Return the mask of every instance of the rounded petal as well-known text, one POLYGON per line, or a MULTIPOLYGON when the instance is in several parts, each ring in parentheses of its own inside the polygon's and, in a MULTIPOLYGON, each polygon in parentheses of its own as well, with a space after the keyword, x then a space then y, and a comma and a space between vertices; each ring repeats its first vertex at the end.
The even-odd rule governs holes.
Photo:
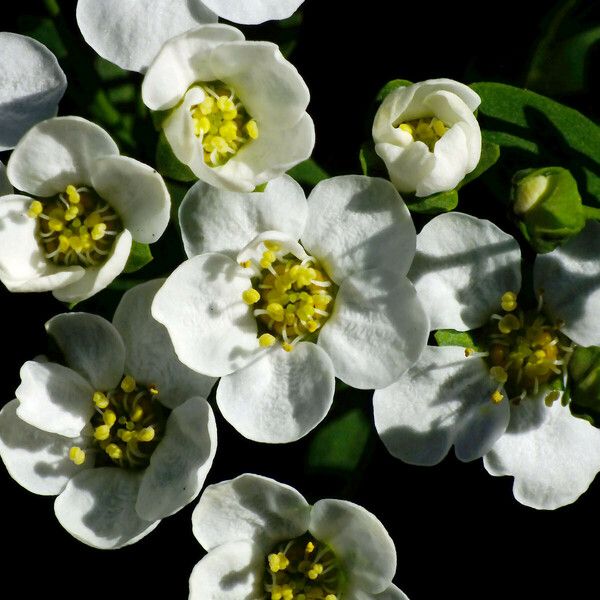
POLYGON ((20 371, 21 383, 15 393, 20 402, 17 412, 18 417, 31 425, 49 433, 59 434, 68 437, 77 437, 89 421, 94 411, 92 400, 94 390, 91 385, 73 370, 51 362, 42 363, 28 360, 22 367, 20 371))
POLYGON ((0 64, 0 132, 0 151, 14 148, 22 136, 36 123, 56 115, 57 106, 67 87, 66 77, 53 53, 39 42, 29 37, 9 32, 0 32, 0 53, 2 57, 0 64))
POLYGON ((431 329, 452 328, 463 331, 481 327, 499 307, 502 295, 507 291, 519 292, 521 284, 521 256, 519 246, 512 236, 505 233, 492 223, 469 215, 454 212, 437 216, 428 223, 417 236, 417 252, 408 277, 413 281, 430 320, 431 329))
POLYGON ((134 510, 142 473, 113 467, 103 467, 83 471, 70 480, 63 492, 57 497, 54 506, 56 517, 63 527, 78 540, 90 546, 100 549, 116 549, 134 543, 149 533, 158 525, 159 521, 151 522, 140 518, 134 510))
POLYGON ((310 518, 310 507, 302 495, 292 487, 262 476, 253 474, 243 474, 231 480, 208 486, 202 495, 192 515, 193 534, 208 552, 223 544, 245 540, 251 541, 256 547, 269 551, 276 542, 292 539, 303 534, 308 530, 310 518))
POLYGON ((13 189, 7 176, 6 172, 6 168, 4 164, 0 160, 0 196, 11 194, 13 193, 13 189))
POLYGON ((73 438, 67 438, 56 434, 48 433, 30 425, 18 417, 17 410, 19 404, 18 400, 13 400, 5 405, 0 413, 0 456, 11 477, 30 492, 42 495, 55 495, 61 492, 69 480, 81 470, 93 466, 93 460, 87 459, 83 465, 77 467, 69 458, 69 451, 72 446, 78 445, 73 438))
POLYGON ((335 389, 335 373, 332 361, 324 350, 312 342, 299 342, 290 353, 278 346, 273 348, 253 363, 220 380, 216 396, 218 406, 225 419, 243 436, 254 441, 272 443, 286 443, 298 440, 318 425, 327 414, 331 406, 335 389))
POLYGON ((308 199, 309 213, 308 221, 301 242, 319 261, 333 280, 339 282, 352 274, 376 268, 383 268, 405 276, 414 257, 416 245, 416 232, 409 211, 395 188, 387 180, 354 175, 325 179, 314 188, 308 199))
POLYGON ((232 373, 255 359, 259 347, 257 339, 257 325, 251 309, 242 301, 242 292, 251 287, 251 280, 231 258, 220 254, 208 253, 187 260, 175 270, 156 294, 152 307, 152 316, 167 328, 177 355, 182 362, 195 371, 217 377, 232 373))
POLYGON ((390 385, 417 360, 426 343, 429 330, 427 318, 413 286, 405 277, 397 277, 395 273, 382 270, 371 270, 349 277, 342 282, 335 300, 332 313, 319 334, 318 343, 330 356, 334 365, 336 376, 349 385, 361 389, 381 388, 390 385))
POLYGON ((220 600, 253 600, 264 597, 263 576, 265 556, 251 543, 247 541, 239 541, 224 544, 213 550, 200 561, 194 568, 190 577, 190 591, 189 600, 206 600, 216 598, 220 600))
POLYGON ((216 79, 226 82, 233 87, 250 115, 258 122, 259 130, 262 124, 274 123, 281 129, 289 128, 298 122, 305 112, 309 102, 310 94, 307 86, 295 67, 283 57, 277 45, 271 42, 253 41, 240 41, 221 44, 213 49, 210 56, 210 65, 216 79))
POLYGON ((75 282, 54 291, 53 295, 59 300, 67 303, 80 302, 92 296, 107 287, 117 277, 123 272, 131 251, 132 237, 128 230, 124 230, 116 238, 111 253, 105 262, 97 267, 87 267, 83 276, 75 282))
MULTIPOLYGON (((174 37, 165 43, 148 69, 142 85, 142 97, 145 104, 153 111, 165 110, 174 107, 181 99, 192 84, 196 82, 206 82, 214 80, 215 76, 209 64, 210 51, 220 44, 243 40, 243 34, 235 28, 224 24, 215 24, 198 27, 174 37)), ((87 0, 91 3, 96 0, 87 0)))
POLYGON ((328 544, 342 563, 348 578, 348 588, 357 587, 370 593, 380 593, 390 587, 396 568, 396 552, 394 544, 382 523, 371 513, 362 507, 345 500, 325 499, 317 501, 312 509, 309 530, 315 538, 328 544))
POLYGON ((63 192, 68 185, 91 185, 94 166, 98 158, 119 154, 118 147, 106 131, 97 125, 80 117, 70 116, 50 119, 42 122, 32 128, 21 140, 10 157, 7 166, 8 176, 13 186, 34 196, 48 197, 63 192))
POLYGON ((385 162, 391 182, 401 192, 414 192, 421 181, 425 179, 434 167, 435 163, 435 158, 424 143, 417 141, 405 147, 387 143, 379 143, 375 145, 375 150, 378 155, 385 162))
POLYGON ((46 332, 53 337, 64 357, 67 365, 91 383, 95 389, 106 391, 116 387, 119 383, 124 373, 125 353, 125 347, 117 330, 107 321, 101 317, 86 313, 71 313, 56 315, 46 323, 46 332))
POLYGON ((375 391, 373 399, 375 426, 388 451, 394 456, 410 464, 423 465, 435 465, 443 459, 454 443, 457 456, 462 460, 473 460, 484 455, 504 432, 509 422, 509 403, 492 404, 490 398, 497 385, 491 378, 483 360, 476 357, 465 358, 464 349, 456 347, 433 347, 427 346, 419 359, 399 380, 387 388, 375 391))
POLYGON ((243 3, 235 0, 202 0, 205 5, 212 10, 220 17, 236 23, 249 25, 262 23, 269 20, 280 20, 290 17, 298 8, 302 4, 304 0, 245 0, 243 3))
POLYGON ((170 196, 162 177, 156 170, 131 158, 119 156, 109 156, 96 161, 92 175, 92 185, 101 197, 108 202, 121 218, 125 228, 130 231, 134 240, 143 243, 153 243, 162 235, 168 224, 170 215, 170 196))
POLYGON ((173 514, 195 499, 203 485, 214 458, 217 447, 217 431, 213 412, 209 404, 203 398, 197 397, 188 400, 173 410, 167 421, 165 435, 151 456, 150 464, 145 471, 141 483, 136 508, 137 514, 150 522, 173 514))
POLYGON ((514 477, 513 493, 516 499, 524 505, 539 509, 553 509, 572 503, 585 492, 600 469, 600 431, 585 420, 572 415, 569 406, 565 407, 558 401, 546 407, 543 394, 536 398, 528 398, 518 405, 512 407, 510 424, 506 432, 484 458, 484 464, 489 473, 496 476, 509 475, 514 477))
POLYGON ((0 245, 3 249, 0 253, 0 279, 10 291, 19 292, 29 292, 46 291, 61 287, 78 280, 84 275, 84 270, 81 266, 63 267, 55 265, 46 259, 35 236, 37 225, 36 220, 29 217, 27 211, 32 201, 30 197, 15 195, 7 195, 0 198, 0 222, 4 224, 0 229, 0 245))
POLYGON ((588 221, 586 226, 580 234, 572 238, 564 245, 549 253, 537 256, 534 268, 534 285, 536 293, 543 292, 544 308, 554 319, 564 321, 561 331, 575 342, 583 346, 600 345, 600 321, 598 317, 600 310, 600 264, 598 260, 600 253, 600 224, 595 221, 588 221))
POLYGON ((152 300, 165 280, 157 279, 140 284, 129 290, 124 294, 114 314, 113 323, 121 335, 125 345, 125 372, 130 373, 140 382, 157 385, 160 395, 160 402, 172 410, 194 395, 207 398, 216 379, 194 372, 180 362, 175 353, 171 340, 165 327, 156 321, 151 314, 152 300))
POLYGON ((167 40, 181 33, 205 23, 212 23, 216 21, 216 15, 201 2, 191 2, 187 0, 101 0, 79 0, 76 13, 78 24, 85 40, 99 55, 125 69, 133 71, 144 72, 167 40))
POLYGON ((395 585, 391 584, 387 589, 380 593, 376 595, 376 600, 409 600, 407 596, 395 585))

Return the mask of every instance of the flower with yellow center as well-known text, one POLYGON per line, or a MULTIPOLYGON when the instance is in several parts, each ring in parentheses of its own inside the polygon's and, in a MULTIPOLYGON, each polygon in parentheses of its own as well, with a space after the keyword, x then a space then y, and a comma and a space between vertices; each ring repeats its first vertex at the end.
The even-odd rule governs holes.
POLYGON ((359 597, 387 600, 409 600, 392 582, 396 566, 396 550, 381 521, 361 506, 343 500, 321 499, 312 506, 295 489, 268 478, 245 473, 235 479, 206 487, 192 516, 193 533, 208 553, 195 567, 190 578, 190 600, 220 597, 272 600, 340 600, 359 597))
POLYGON ((406 275, 414 254, 415 232, 409 212, 393 186, 384 180, 357 176, 338 177, 320 183, 306 200, 302 188, 287 175, 269 183, 264 193, 234 194, 198 182, 185 197, 179 213, 185 250, 190 258, 170 276, 156 297, 152 310, 155 318, 166 326, 178 355, 184 364, 199 372, 222 377, 217 390, 217 402, 223 415, 243 436, 262 442, 289 442, 302 437, 325 417, 333 397, 335 377, 359 389, 379 388, 390 384, 415 361, 426 342, 428 328, 424 312, 406 275))
POLYGON ((7 165, 7 172, 11 185, 29 195, 12 194, 4 196, 0 205, 0 218, 5 225, 0 230, 0 279, 9 290, 26 292, 52 290, 57 299, 70 303, 84 300, 109 285, 125 268, 133 242, 152 243, 160 237, 168 224, 170 207, 170 197, 161 176, 151 168, 130 158, 120 156, 117 146, 107 133, 95 124, 77 117, 61 117, 43 121, 28 131, 14 150, 7 165))
POLYGON ((457 458, 467 462, 484 456, 484 465, 490 474, 514 476, 514 496, 520 503, 540 509, 552 509, 575 501, 585 491, 600 469, 600 431, 585 420, 573 415, 568 405, 571 388, 568 365, 575 346, 600 345, 600 326, 596 315, 600 305, 600 268, 596 262, 600 247, 600 225, 591 222, 582 233, 554 252, 536 257, 532 282, 527 282, 521 293, 521 255, 517 241, 489 222, 456 212, 436 217, 424 227, 417 240, 417 257, 409 274, 428 312, 432 330, 455 330, 450 332, 438 331, 435 338, 449 345, 427 347, 416 364, 392 385, 374 393, 375 424, 390 453, 408 463, 428 465, 440 462, 453 444, 457 458))
POLYGON ((12 477, 31 492, 56 496, 55 513, 61 524, 79 540, 97 548, 116 548, 133 543, 154 529, 159 520, 175 512, 193 500, 200 491, 216 451, 216 428, 212 411, 205 399, 215 380, 192 372, 177 360, 166 332, 150 316, 150 303, 162 281, 150 281, 126 292, 116 312, 113 324, 97 316, 84 313, 61 314, 50 320, 46 327, 68 366, 52 362, 29 361, 23 365, 15 400, 8 403, 0 413, 0 455, 12 477))
POLYGON ((245 41, 241 31, 226 25, 216 24, 199 27, 173 38, 165 44, 150 66, 143 82, 142 93, 145 104, 153 111, 161 111, 161 123, 166 139, 178 160, 189 167, 197 178, 214 186, 232 191, 247 192, 281 175, 295 165, 310 156, 314 143, 314 126, 306 111, 309 99, 308 89, 295 68, 283 57, 275 43, 245 41))

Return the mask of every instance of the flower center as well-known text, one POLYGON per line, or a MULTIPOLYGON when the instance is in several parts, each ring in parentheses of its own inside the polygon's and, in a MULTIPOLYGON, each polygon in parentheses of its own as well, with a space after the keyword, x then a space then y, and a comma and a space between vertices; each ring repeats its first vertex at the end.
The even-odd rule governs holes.
POLYGON ((338 560, 332 550, 325 544, 315 539, 309 533, 304 536, 278 544, 268 556, 266 561, 264 582, 265 600, 338 600, 341 596, 341 592, 344 582, 344 575, 338 560))
POLYGON ((115 237, 122 229, 122 224, 118 215, 91 188, 69 185, 63 193, 49 199, 32 201, 27 214, 38 221, 36 236, 44 251, 45 257, 56 265, 69 266, 79 265, 85 267, 97 265, 105 261, 114 243, 115 237))
POLYGON ((213 167, 224 165, 244 145, 250 141, 258 138, 259 134, 257 123, 248 113, 232 88, 221 82, 217 81, 209 84, 197 85, 205 92, 205 99, 201 102, 190 107, 191 117, 194 123, 194 132, 201 142, 204 152, 204 160, 206 164, 213 167))
MULTIPOLYGON (((92 401, 96 410, 90 422, 93 428, 93 442, 97 448, 96 466, 116 465, 127 469, 141 469, 149 465, 150 457, 163 435, 168 411, 158 402, 158 391, 155 386, 139 387, 133 377, 125 374, 118 388, 107 392, 95 391, 92 401)), ((69 452, 70 459, 77 465, 83 464, 86 458, 86 451, 78 447, 72 447, 69 452)))
POLYGON ((447 131, 449 127, 441 120, 436 117, 428 117, 426 118, 421 118, 400 123, 397 127, 411 135, 414 141, 420 141, 426 144, 430 151, 433 151, 436 144, 447 131))
MULTIPOLYGON (((280 244, 274 241, 265 241, 262 256, 259 262, 260 275, 253 279, 253 287, 243 292, 242 297, 247 304, 255 306, 254 315, 264 331, 258 340, 261 347, 270 347, 279 339, 285 351, 291 351, 298 342, 311 334, 316 334, 330 315, 330 306, 335 296, 335 287, 329 278, 319 268, 315 259, 311 257, 301 260, 283 250, 280 244)), ((250 263, 241 265, 249 268, 250 263)))

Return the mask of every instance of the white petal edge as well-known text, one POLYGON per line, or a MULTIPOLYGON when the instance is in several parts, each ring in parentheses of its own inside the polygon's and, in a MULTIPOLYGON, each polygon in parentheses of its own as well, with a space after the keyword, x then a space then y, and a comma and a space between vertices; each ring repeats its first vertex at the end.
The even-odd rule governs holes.
POLYGON ((269 20, 280 20, 290 17, 298 8, 302 4, 304 0, 244 0, 244 2, 239 2, 235 0, 201 0, 205 5, 212 10, 220 17, 236 23, 244 24, 248 25, 259 24, 269 20))

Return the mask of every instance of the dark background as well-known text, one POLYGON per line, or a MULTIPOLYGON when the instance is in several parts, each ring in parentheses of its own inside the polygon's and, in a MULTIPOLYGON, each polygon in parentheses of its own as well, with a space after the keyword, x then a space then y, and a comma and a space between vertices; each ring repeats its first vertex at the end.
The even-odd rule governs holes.
MULTIPOLYGON (((306 458, 314 433, 297 443, 277 447, 248 442, 229 426, 216 410, 219 432, 219 450, 207 483, 214 483, 247 472, 260 473, 297 487, 311 502, 327 497, 340 497, 359 503, 379 517, 396 543, 398 555, 397 583, 412 600, 515 598, 562 598, 561 588, 570 590, 564 597, 586 600, 599 597, 597 581, 598 554, 593 545, 599 534, 600 480, 574 504, 552 512, 534 511, 513 500, 511 478, 492 478, 478 461, 464 465, 451 456, 433 468, 411 467, 389 456, 373 429, 358 469, 349 474, 327 472, 308 465, 306 458)), ((490 79, 524 86, 535 48, 550 26, 551 11, 572 6, 572 27, 600 25, 598 2, 527 3, 513 0, 494 3, 451 2, 437 9, 433 4, 376 0, 360 4, 333 0, 306 0, 296 46, 290 57, 308 83, 312 96, 309 111, 316 123, 317 139, 314 157, 329 174, 359 173, 358 148, 369 135, 371 102, 381 85, 395 77, 416 81, 434 77, 450 77, 467 83, 490 79)), ((8 586, 16 586, 20 598, 187 598, 189 573, 204 553, 191 533, 190 518, 194 503, 163 522, 154 532, 129 549, 101 552, 78 543, 54 519, 52 499, 29 494, 0 469, 2 599, 8 586)), ((66 309, 49 294, 10 294, 2 287, 0 294, 3 318, 0 331, 3 349, 0 404, 13 399, 21 363, 46 350, 45 320, 66 309)), ((92 64, 93 54, 78 33, 74 17, 75 1, 62 1, 60 26, 69 29, 73 37, 61 62, 69 79, 69 89, 58 114, 76 114, 97 120, 112 132, 119 125, 98 119, 93 92, 98 83, 85 64, 92 64)), ((147 279, 168 272, 182 257, 176 233, 172 232, 154 248, 156 260, 136 276, 147 279)), ((46 13, 43 2, 20 1, 15 16, 2 15, 2 29, 27 33, 46 13)), ((371 393, 344 389, 338 393, 326 423, 356 408, 372 421, 371 393)), ((483 216, 503 215, 484 185, 475 183, 467 188, 459 208, 483 216)), ((139 133, 134 145, 119 139, 124 153, 153 162, 153 133, 148 118, 138 114, 134 131, 139 133)), ((599 120, 600 106, 589 86, 568 94, 559 86, 543 91, 599 120)), ((77 308, 110 316, 121 292, 110 289, 77 308)), ((243 28, 249 39, 293 37, 294 31, 270 25, 243 28)), ((597 46, 588 53, 587 72, 590 83, 599 64, 597 46)), ((131 75, 127 81, 139 84, 141 76, 131 75)), ((555 65, 546 64, 549 78, 555 65)))

